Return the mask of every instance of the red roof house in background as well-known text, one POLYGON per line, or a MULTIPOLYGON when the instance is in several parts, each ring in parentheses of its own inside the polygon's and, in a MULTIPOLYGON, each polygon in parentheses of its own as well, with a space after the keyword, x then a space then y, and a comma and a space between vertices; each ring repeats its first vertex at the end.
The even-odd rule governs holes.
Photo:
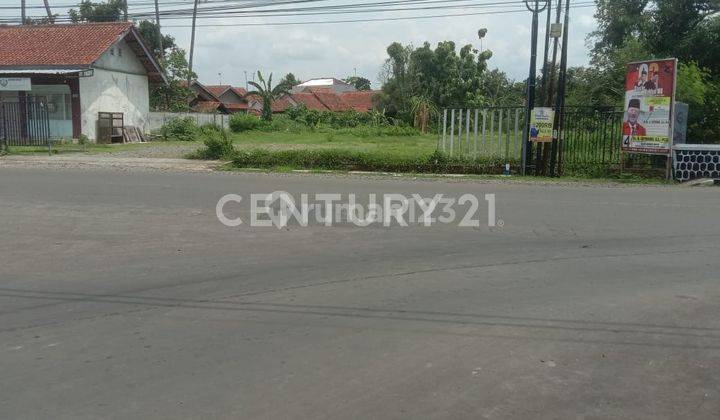
MULTIPOLYGON (((301 87, 301 84, 295 87, 287 94, 272 103, 273 113, 282 113, 291 107, 302 105, 311 110, 339 112, 353 110, 360 112, 368 112, 373 109, 372 98, 378 91, 357 91, 353 86, 342 83, 343 90, 323 85, 301 87)), ((250 94, 244 89, 227 85, 206 85, 194 80, 190 85, 195 95, 190 104, 191 109, 196 112, 205 112, 229 114, 239 112, 246 112, 260 115, 262 108, 262 100, 258 95, 250 94)), ((327 79, 333 81, 337 79, 327 79)))

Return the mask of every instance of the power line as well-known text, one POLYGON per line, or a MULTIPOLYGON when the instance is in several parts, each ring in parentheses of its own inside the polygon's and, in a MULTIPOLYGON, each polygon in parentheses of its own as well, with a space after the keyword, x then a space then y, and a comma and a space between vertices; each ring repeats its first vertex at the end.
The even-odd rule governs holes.
MULTIPOLYGON (((325 21, 245 23, 239 24, 208 24, 196 25, 201 27, 222 26, 273 26, 333 23, 344 23, 390 21, 466 16, 513 13, 519 12, 524 9, 514 10, 514 6, 522 3, 518 1, 510 1, 492 2, 472 5, 460 4, 449 4, 465 2, 469 0, 399 0, 337 5, 325 5, 317 7, 299 7, 279 9, 261 9, 268 6, 277 6, 281 4, 291 4, 317 2, 327 0, 288 0, 286 1, 245 3, 245 8, 259 8, 259 10, 225 10, 222 15, 210 14, 209 11, 216 8, 198 8, 197 19, 244 18, 282 16, 326 15, 343 14, 398 12, 423 10, 448 9, 458 8, 475 10, 495 6, 508 6, 499 10, 464 13, 414 16, 406 17, 393 17, 354 19, 346 19, 325 21), (410 5, 419 5, 415 7, 390 8, 401 4, 410 5), (442 4, 445 6, 428 6, 428 4, 442 4), (291 12, 308 11, 303 13, 288 13, 291 12)), ((173 10, 159 14, 167 19, 187 19, 188 17, 181 14, 182 10, 173 10)), ((134 19, 152 19, 158 17, 151 10, 146 13, 133 13, 128 16, 134 19)), ((586 7, 594 5, 594 3, 585 1, 572 7, 586 7)), ((217 0, 213 3, 237 3, 237 0, 217 0)), ((69 17, 57 17, 56 22, 68 21, 69 17)), ((165 25, 165 27, 187 27, 190 25, 165 25)), ((11 22, 15 20, 9 19, 4 22, 11 22)))
MULTIPOLYGON (((503 14, 526 12, 525 8, 516 10, 503 10, 479 12, 456 14, 429 15, 405 17, 379 18, 358 19, 319 21, 285 22, 243 23, 221 24, 203 24, 195 25, 198 27, 235 27, 258 26, 280 26, 320 24, 355 23, 374 22, 392 21, 415 20, 437 18, 441 18, 460 17, 482 15, 503 14)), ((581 3, 576 6, 570 8, 579 8, 592 7, 596 4, 593 2, 589 3, 581 3)), ((165 25, 166 28, 185 28, 190 27, 190 25, 165 25)))

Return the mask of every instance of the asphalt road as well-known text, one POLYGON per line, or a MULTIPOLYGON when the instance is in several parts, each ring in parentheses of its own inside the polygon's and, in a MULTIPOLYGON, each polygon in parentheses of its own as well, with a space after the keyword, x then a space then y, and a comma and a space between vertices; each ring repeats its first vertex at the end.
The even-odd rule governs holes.
POLYGON ((435 418, 550 418, 717 419, 720 413, 720 188, 554 186, 305 175, 236 174, 12 168, 0 168, 0 419, 194 418, 302 419, 435 418), (215 203, 224 194, 266 193, 280 189, 293 193, 416 193, 426 196, 495 193, 503 227, 462 228, 455 225, 357 228, 349 225, 276 228, 224 227, 215 216, 215 203))

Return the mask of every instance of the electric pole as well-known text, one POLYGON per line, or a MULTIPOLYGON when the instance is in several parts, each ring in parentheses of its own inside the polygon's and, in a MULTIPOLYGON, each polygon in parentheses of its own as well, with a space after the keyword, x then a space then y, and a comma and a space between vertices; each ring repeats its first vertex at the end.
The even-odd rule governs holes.
POLYGON ((552 0, 547 0, 547 13, 545 33, 545 39, 543 60, 542 73, 542 79, 541 92, 543 99, 544 105, 549 105, 549 100, 546 94, 546 89, 548 81, 548 66, 549 44, 550 35, 551 11, 551 4, 552 0))
POLYGON ((128 20, 128 5, 127 0, 124 0, 123 5, 123 18, 126 23, 128 20))
POLYGON ((47 15, 48 19, 48 23, 53 23, 54 19, 54 18, 52 15, 51 8, 50 10, 49 0, 43 0, 47 15))
POLYGON ((26 0, 21 0, 21 25, 25 25, 26 23, 26 0))
POLYGON ((159 7, 158 0, 154 0, 155 9, 156 31, 157 33, 160 56, 162 58, 164 58, 164 53, 163 40, 161 30, 160 22, 159 7))
POLYGON ((525 4, 528 10, 532 12, 531 48, 531 52, 529 74, 527 85, 526 112, 523 139, 522 173, 525 174, 527 170, 527 166, 532 158, 532 146, 529 140, 529 135, 531 115, 532 109, 534 105, 535 95, 537 50, 538 27, 538 14, 544 10, 548 6, 547 0, 545 0, 544 6, 540 8, 539 0, 534 0, 534 6, 532 9, 528 0, 525 0, 525 4))
POLYGON ((570 0, 566 0, 565 11, 560 69, 558 84, 558 90, 556 98, 553 135, 552 148, 550 166, 550 175, 555 177, 556 156, 557 158, 557 174, 561 174, 562 156, 562 151, 560 147, 560 141, 562 141, 562 134, 564 119, 564 108, 567 64, 569 24, 569 16, 570 0))
POLYGON ((187 80, 188 87, 190 87, 193 71, 193 66, 194 46, 195 40, 196 22, 197 12, 198 0, 194 0, 193 14, 192 19, 191 40, 189 56, 189 70, 187 80))
MULTIPOLYGON (((560 35, 556 35, 558 36, 553 36, 553 50, 552 63, 550 67, 550 73, 549 82, 547 85, 547 92, 548 104, 551 104, 553 101, 553 92, 555 80, 557 58, 558 42, 560 35)), ((558 0, 557 3, 555 23, 556 27, 560 25, 560 21, 562 9, 562 0, 558 0)))

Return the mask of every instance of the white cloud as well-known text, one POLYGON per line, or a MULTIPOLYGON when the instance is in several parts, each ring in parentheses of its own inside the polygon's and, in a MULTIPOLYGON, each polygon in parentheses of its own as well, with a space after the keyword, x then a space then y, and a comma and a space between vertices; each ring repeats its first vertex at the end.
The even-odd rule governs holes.
MULTIPOLYGON (((197 27, 195 69, 202 82, 218 83, 218 72, 223 72, 223 82, 242 86, 244 82, 244 71, 252 72, 259 69, 266 73, 272 72, 278 77, 290 71, 302 79, 324 76, 344 77, 352 75, 355 67, 358 74, 376 81, 381 66, 385 59, 387 46, 394 41, 419 46, 426 41, 434 46, 442 40, 454 40, 459 47, 467 43, 480 47, 477 30, 484 27, 489 31, 482 43, 483 48, 493 50, 490 68, 498 67, 514 79, 521 80, 527 77, 530 52, 530 12, 385 22, 270 26, 197 27)), ((592 9, 571 9, 569 65, 585 65, 588 60, 585 38, 596 27, 592 9)), ((190 28, 166 28, 183 48, 189 48, 190 28)), ((540 34, 538 48, 540 68, 544 34, 544 14, 540 20, 540 34)), ((327 19, 351 19, 359 17, 353 15, 349 17, 334 16, 327 19)), ((217 23, 241 23, 236 20, 227 19, 217 23)), ((281 21, 280 17, 268 21, 281 21)), ((314 21, 324 17, 312 17, 314 21)))

